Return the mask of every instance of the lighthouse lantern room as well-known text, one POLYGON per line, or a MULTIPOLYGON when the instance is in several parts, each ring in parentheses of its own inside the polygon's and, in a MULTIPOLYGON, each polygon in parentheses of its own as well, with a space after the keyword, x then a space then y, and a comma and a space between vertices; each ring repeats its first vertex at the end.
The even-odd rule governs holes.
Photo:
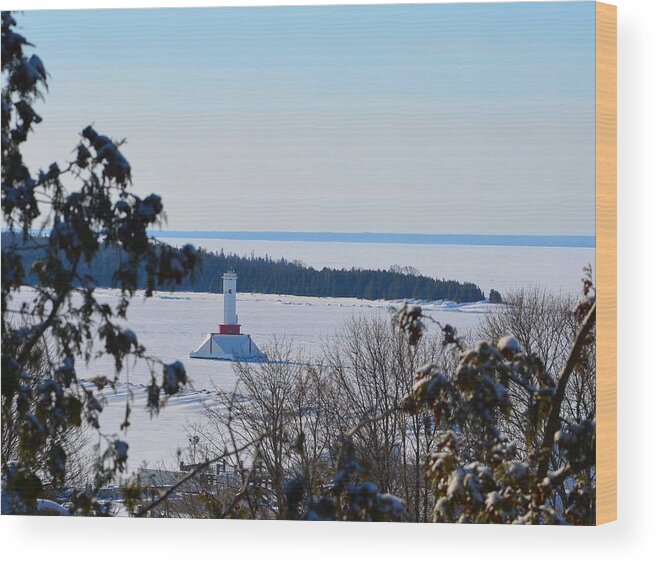
POLYGON ((218 332, 212 332, 207 335, 204 340, 195 350, 190 353, 191 358, 224 360, 259 361, 267 360, 265 356, 254 343, 250 335, 241 333, 241 326, 238 322, 237 309, 237 274, 232 271, 223 274, 223 323, 218 324, 218 332))

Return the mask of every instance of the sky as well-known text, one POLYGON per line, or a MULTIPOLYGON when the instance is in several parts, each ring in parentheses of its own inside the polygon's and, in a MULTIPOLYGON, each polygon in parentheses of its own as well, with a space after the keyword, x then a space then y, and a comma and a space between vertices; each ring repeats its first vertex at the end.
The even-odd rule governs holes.
POLYGON ((123 151, 132 165, 134 191, 146 195, 154 191, 163 197, 170 230, 237 230, 467 234, 594 235, 595 218, 595 8, 593 2, 531 3, 52 11, 26 12, 18 16, 20 31, 34 44, 50 75, 47 99, 36 108, 44 118, 26 147, 26 161, 34 169, 70 159, 80 131, 88 124, 115 139, 128 139, 123 151))

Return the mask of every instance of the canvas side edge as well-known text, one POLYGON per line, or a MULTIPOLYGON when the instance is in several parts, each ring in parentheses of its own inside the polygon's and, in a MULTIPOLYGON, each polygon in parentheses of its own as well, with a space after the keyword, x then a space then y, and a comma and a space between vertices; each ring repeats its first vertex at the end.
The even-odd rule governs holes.
POLYGON ((596 227, 597 346, 596 419, 596 524, 603 524, 617 519, 617 11, 615 6, 596 2, 596 227))

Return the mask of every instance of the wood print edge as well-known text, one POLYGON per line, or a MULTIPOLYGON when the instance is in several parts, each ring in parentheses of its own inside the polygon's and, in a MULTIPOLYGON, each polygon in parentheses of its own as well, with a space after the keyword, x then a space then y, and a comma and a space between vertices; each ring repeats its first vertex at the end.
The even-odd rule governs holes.
POLYGON ((616 7, 608 4, 596 3, 596 239, 597 303, 597 342, 596 421, 597 425, 596 452, 596 524, 617 520, 617 281, 617 14, 616 7))

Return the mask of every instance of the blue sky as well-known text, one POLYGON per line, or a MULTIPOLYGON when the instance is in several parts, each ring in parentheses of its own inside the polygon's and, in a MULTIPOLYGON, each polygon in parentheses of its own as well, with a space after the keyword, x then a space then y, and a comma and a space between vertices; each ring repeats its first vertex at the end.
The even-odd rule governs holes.
POLYGON ((35 168, 69 157, 79 131, 90 123, 109 136, 128 139, 124 152, 132 164, 136 191, 163 195, 170 229, 229 230, 593 235, 594 231, 594 15, 594 2, 246 8, 59 11, 27 12, 20 16, 23 34, 34 43, 51 76, 46 102, 38 107, 44 118, 26 151, 28 162, 35 168))

